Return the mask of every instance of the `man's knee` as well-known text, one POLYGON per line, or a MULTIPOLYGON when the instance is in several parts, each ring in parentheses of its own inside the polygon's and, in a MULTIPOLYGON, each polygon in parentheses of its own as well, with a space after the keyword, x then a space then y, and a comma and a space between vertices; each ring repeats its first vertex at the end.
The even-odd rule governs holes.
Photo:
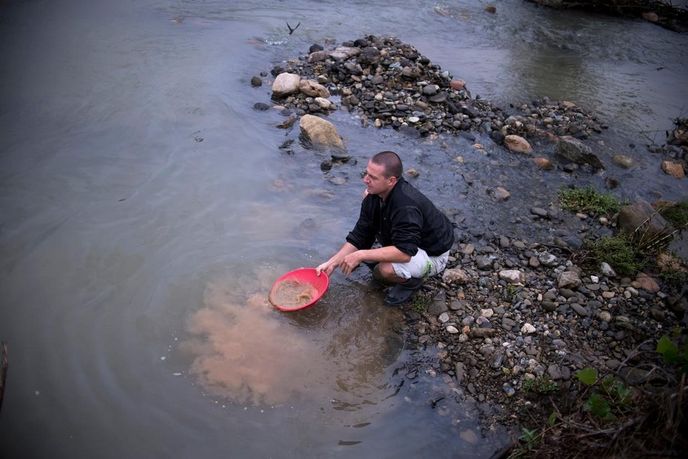
POLYGON ((380 262, 375 268, 374 273, 377 279, 389 282, 398 282, 399 280, 398 276, 397 276, 392 263, 386 262, 380 262))

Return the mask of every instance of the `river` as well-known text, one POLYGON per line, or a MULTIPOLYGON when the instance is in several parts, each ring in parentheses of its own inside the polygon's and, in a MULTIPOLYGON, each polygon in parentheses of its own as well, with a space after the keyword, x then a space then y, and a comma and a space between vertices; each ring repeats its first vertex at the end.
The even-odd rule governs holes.
POLYGON ((319 264, 338 248, 356 219, 362 189, 358 173, 371 153, 392 148, 421 173, 416 184, 444 208, 462 212, 468 225, 535 239, 525 215, 529 206, 551 202, 559 186, 576 182, 602 187, 608 175, 620 180, 618 195, 626 199, 685 199, 686 185, 661 173, 659 157, 644 150, 648 138, 660 144, 673 119, 688 112, 688 38, 642 21, 549 10, 516 0, 496 1, 497 14, 486 13, 484 2, 283 1, 4 0, 0 7, 0 186, 0 340, 8 342, 10 366, 0 420, 1 458, 124 457, 488 457, 507 440, 503 429, 480 429, 478 418, 489 406, 462 400, 430 366, 408 366, 425 357, 406 345, 402 314, 382 305, 382 294, 362 271, 347 279, 336 273, 326 297, 314 307, 294 314, 279 313, 264 302, 272 280, 290 268, 319 264), (541 96, 569 100, 598 113, 611 127, 600 136, 600 154, 607 165, 613 151, 633 156, 636 168, 575 176, 561 172, 533 176, 531 166, 482 138, 488 154, 478 153, 464 137, 437 142, 400 136, 396 131, 361 127, 357 119, 341 109, 331 116, 358 164, 324 175, 319 166, 323 157, 297 145, 290 156, 277 147, 299 133, 274 128, 281 116, 252 109, 254 102, 269 102, 269 85, 251 88, 251 77, 330 39, 338 43, 368 34, 397 35, 467 84, 471 92, 497 104, 522 103, 541 96), (484 190, 501 184, 514 194, 509 207, 493 204, 484 190), (462 154, 462 166, 451 160, 462 154))

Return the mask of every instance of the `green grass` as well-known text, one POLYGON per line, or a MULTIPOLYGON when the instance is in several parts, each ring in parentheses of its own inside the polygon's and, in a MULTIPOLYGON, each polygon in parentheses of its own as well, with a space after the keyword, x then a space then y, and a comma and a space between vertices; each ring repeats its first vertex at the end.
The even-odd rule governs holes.
POLYGON ((559 197, 562 208, 570 211, 591 214, 597 216, 611 215, 619 211, 621 205, 620 201, 611 195, 598 192, 591 187, 584 188, 564 188, 559 191, 559 197))
POLYGON ((672 223, 675 227, 680 228, 688 227, 688 201, 683 201, 659 210, 659 213, 667 220, 672 223))
POLYGON ((629 238, 622 235, 608 236, 595 241, 590 241, 585 244, 588 251, 589 261, 598 267, 601 262, 607 262, 618 274, 627 275, 631 275, 643 268, 644 264, 638 251, 629 238))

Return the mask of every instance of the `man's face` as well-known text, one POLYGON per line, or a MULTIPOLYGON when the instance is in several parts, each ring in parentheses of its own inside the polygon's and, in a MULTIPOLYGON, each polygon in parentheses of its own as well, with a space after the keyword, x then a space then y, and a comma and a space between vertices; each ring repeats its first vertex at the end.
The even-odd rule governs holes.
POLYGON ((386 177, 384 173, 384 166, 369 161, 366 170, 363 181, 367 187, 368 194, 375 194, 385 196, 394 186, 397 180, 395 177, 386 177))

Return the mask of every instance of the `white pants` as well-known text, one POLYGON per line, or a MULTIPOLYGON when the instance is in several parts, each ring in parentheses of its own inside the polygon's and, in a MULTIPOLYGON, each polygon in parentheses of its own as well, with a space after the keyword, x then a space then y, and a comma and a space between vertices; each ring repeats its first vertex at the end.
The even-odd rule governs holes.
POLYGON ((422 278, 435 275, 443 271, 446 267, 449 255, 449 251, 435 257, 430 257, 424 250, 419 248, 416 254, 412 257, 410 261, 406 263, 392 263, 393 268, 397 276, 404 279, 408 279, 412 277, 417 278, 422 278))

